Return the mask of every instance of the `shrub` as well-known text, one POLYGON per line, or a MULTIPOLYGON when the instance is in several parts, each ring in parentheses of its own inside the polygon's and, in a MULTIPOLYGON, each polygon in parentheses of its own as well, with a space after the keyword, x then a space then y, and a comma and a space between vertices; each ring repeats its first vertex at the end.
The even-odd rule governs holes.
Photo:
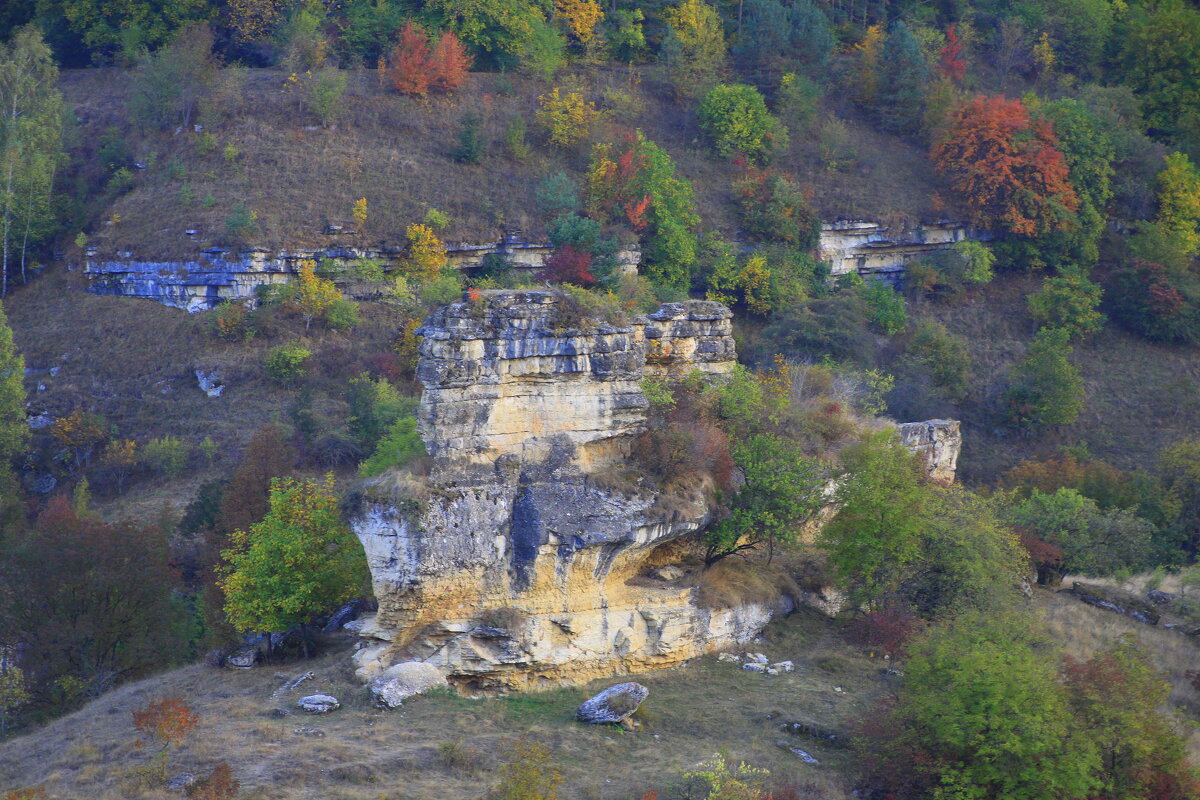
POLYGON ((505 146, 509 154, 515 161, 524 162, 530 158, 531 154, 530 146, 526 140, 527 127, 524 117, 516 116, 506 125, 504 136, 505 146))
POLYGON ((1040 291, 1027 297, 1030 314, 1043 325, 1063 329, 1071 340, 1082 339, 1102 329, 1106 317, 1098 310, 1103 292, 1099 285, 1089 280, 1082 270, 1074 268, 1063 271, 1059 276, 1046 278, 1040 291))
POLYGON ((969 388, 969 378, 971 370, 971 361, 966 339, 951 333, 939 322, 929 319, 921 319, 916 324, 914 333, 906 351, 906 357, 923 367, 928 373, 934 385, 952 399, 959 400, 965 397, 969 388))
POLYGON ((347 82, 346 72, 334 67, 325 67, 316 72, 308 81, 306 104, 309 110, 320 120, 323 127, 328 128, 344 112, 345 106, 343 100, 347 82))
POLYGON ((149 468, 169 478, 175 478, 181 475, 187 463, 190 452, 189 446, 181 440, 175 437, 168 435, 153 439, 146 443, 142 449, 141 460, 149 468))
POLYGON ((535 118, 547 131, 550 143, 562 147, 566 147, 589 138, 591 131, 591 126, 600 115, 593 103, 586 101, 580 92, 568 92, 562 95, 556 86, 551 92, 538 98, 539 106, 535 118))
POLYGON ((1084 385, 1078 371, 1067 358, 1071 352, 1068 332, 1058 329, 1044 328, 1038 332, 1025 357, 1010 372, 1010 384, 1005 394, 1011 421, 1018 424, 1034 428, 1068 424, 1074 421, 1082 409, 1084 398, 1084 385))
POLYGON ((298 343, 289 343, 272 348, 268 353, 265 359, 264 366, 269 377, 275 382, 285 386, 295 384, 307 374, 306 362, 312 357, 312 352, 298 343))
POLYGON ((214 311, 210 319, 210 328, 214 336, 231 341, 247 341, 253 338, 256 332, 250 310, 246 304, 238 301, 227 301, 220 304, 214 311))
POLYGON ((744 177, 734 183, 734 193, 739 205, 740 216, 745 231, 753 238, 784 243, 803 249, 815 248, 820 232, 820 219, 809 203, 810 195, 790 177, 774 170, 747 170, 744 177))
POLYGON ((547 261, 544 268, 536 274, 537 279, 558 283, 568 283, 584 287, 590 286, 596 283, 596 279, 591 273, 592 257, 590 253, 578 250, 569 245, 555 251, 547 261))
POLYGON ((360 317, 358 311, 358 304, 346 298, 337 298, 329 307, 325 313, 325 323, 330 330, 337 331, 349 330, 360 322, 360 317))
POLYGON ((894 335, 907 329, 907 317, 903 298, 896 293, 886 281, 878 279, 865 281, 860 291, 867 308, 868 319, 873 327, 887 335, 894 335))
POLYGON ((527 739, 521 739, 513 744, 506 753, 506 761, 498 770, 499 780, 491 795, 496 800, 558 800, 558 792, 564 778, 551 759, 551 751, 543 744, 527 739))
POLYGON ((239 202, 231 210, 225 221, 225 231, 227 235, 233 242, 242 243, 257 229, 257 212, 251 210, 243 203, 239 202))
POLYGON ((535 191, 535 202, 539 211, 547 218, 556 219, 565 215, 573 215, 581 209, 578 186, 565 172, 559 171, 551 174, 544 178, 535 191))
POLYGON ((741 154, 756 162, 766 161, 775 153, 786 149, 788 138, 786 128, 770 114, 761 94, 753 86, 739 85, 718 85, 709 90, 702 101, 699 110, 700 126, 709 138, 718 154, 725 157, 741 154))
POLYGON ((487 150, 487 143, 482 135, 481 120, 477 115, 469 114, 461 119, 457 145, 453 152, 453 159, 459 163, 478 164, 482 162, 487 150))
POLYGON ((418 292, 421 302, 428 307, 437 307, 458 301, 462 296, 462 277, 458 271, 453 269, 445 269, 433 277, 426 280, 420 286, 418 292))

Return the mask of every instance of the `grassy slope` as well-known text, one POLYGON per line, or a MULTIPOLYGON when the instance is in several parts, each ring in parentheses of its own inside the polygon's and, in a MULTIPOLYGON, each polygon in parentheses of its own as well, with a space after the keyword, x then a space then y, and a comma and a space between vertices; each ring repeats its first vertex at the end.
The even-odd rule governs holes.
MULTIPOLYGON (((343 646, 312 662, 241 672, 191 666, 120 688, 35 732, 0 745, 0 788, 44 784, 50 798, 164 799, 175 795, 139 782, 137 772, 149 756, 137 746, 129 712, 156 698, 181 695, 200 713, 200 727, 171 758, 172 774, 185 770, 202 774, 223 760, 229 763, 247 798, 266 800, 407 800, 482 796, 496 779, 506 745, 524 735, 549 746, 565 778, 562 796, 590 800, 628 800, 656 788, 664 800, 684 798, 681 774, 716 752, 771 770, 774 784, 796 784, 802 797, 836 800, 849 797, 855 773, 855 752, 779 731, 783 721, 798 721, 839 732, 850 730, 877 697, 892 690, 882 672, 884 663, 846 642, 844 625, 803 610, 766 628, 763 643, 752 646, 774 659, 792 658, 798 671, 774 677, 756 676, 708 656, 678 668, 635 677, 651 691, 638 715, 644 726, 636 733, 580 725, 571 719, 576 704, 617 679, 597 681, 588 686, 520 696, 474 700, 443 694, 413 699, 398 711, 375 710, 350 673, 348 652, 343 646), (341 710, 327 717, 273 716, 273 709, 289 709, 297 697, 315 692, 331 692, 345 703, 341 710), (311 669, 317 676, 296 691, 274 696, 280 683, 311 669), (802 747, 822 762, 813 768, 781 748, 784 744, 802 747), (296 734, 300 727, 322 730, 322 739, 296 734), (456 747, 458 759, 447 759, 448 747, 456 747)), ((1197 659, 1196 643, 1183 635, 1142 625, 1060 594, 1038 591, 1035 601, 1065 652, 1083 659, 1127 633, 1148 646, 1173 685, 1169 705, 1188 729, 1191 758, 1200 756, 1200 695, 1185 677, 1197 659)))
MULTIPOLYGON (((286 76, 275 70, 250 70, 243 100, 230 120, 213 128, 217 145, 204 154, 200 150, 201 135, 191 132, 140 133, 124 116, 130 72, 113 68, 63 71, 62 88, 81 121, 72 155, 81 170, 94 178, 100 135, 115 126, 147 169, 137 171, 134 189, 110 202, 98 201, 92 240, 105 253, 130 250, 136 258, 182 257, 222 237, 228 212, 240 201, 259 214, 259 230, 251 243, 272 247, 347 244, 397 244, 407 224, 423 219, 427 207, 436 207, 453 217, 448 240, 493 241, 507 225, 540 236, 544 223, 534 212, 533 192, 542 177, 560 168, 580 178, 586 169, 590 143, 565 151, 547 147, 533 119, 538 97, 552 85, 527 77, 477 73, 459 95, 422 101, 403 97, 380 86, 373 69, 351 72, 343 116, 334 130, 322 130, 281 87, 286 76), (460 165, 450 158, 465 114, 478 115, 491 146, 483 165, 460 165), (522 164, 505 153, 503 133, 516 116, 525 118, 534 154, 522 164), (361 235, 336 240, 322 234, 327 223, 351 224, 351 204, 366 196, 371 214, 361 235), (229 144, 240 154, 230 163, 223 154, 229 144), (100 224, 114 212, 121 218, 115 226, 100 224), (173 178, 169 166, 173 160, 184 169, 173 178), (193 199, 180 198, 185 181, 193 199), (188 227, 200 229, 194 238, 183 234, 188 227)), ((813 188, 815 205, 824 217, 863 216, 911 223, 937 216, 930 199, 937 188, 923 150, 911 143, 875 132, 852 120, 847 124, 793 133, 791 150, 776 163, 813 188), (835 172, 827 167, 830 158, 838 162, 835 172)), ((736 225, 730 205, 730 182, 738 169, 715 156, 701 143, 692 107, 673 103, 653 66, 638 71, 632 81, 626 68, 600 68, 559 78, 554 85, 581 89, 608 114, 593 139, 611 140, 637 127, 668 150, 683 175, 695 184, 699 209, 707 225, 732 232, 736 225)))
POLYGON ((201 713, 200 728, 171 759, 173 771, 207 772, 220 760, 228 761, 250 798, 378 800, 481 796, 493 782, 506 744, 524 734, 549 746, 566 779, 563 797, 624 800, 658 788, 665 799, 680 797, 670 786, 686 770, 720 750, 730 757, 770 769, 775 780, 824 788, 815 798, 849 798, 847 781, 853 770, 853 753, 778 730, 784 721, 800 721, 837 731, 847 731, 884 687, 881 662, 846 644, 839 624, 804 610, 768 627, 763 643, 752 646, 774 659, 793 658, 798 671, 773 677, 755 675, 709 656, 675 669, 635 677, 651 690, 639 716, 644 726, 635 733, 577 724, 571 716, 580 701, 617 680, 596 681, 589 686, 515 697, 472 700, 444 694, 414 699, 391 713, 373 708, 350 672, 348 653, 343 647, 314 662, 242 672, 189 667, 121 688, 32 734, 0 745, 0 788, 44 783, 51 797, 168 798, 168 792, 138 787, 132 772, 148 758, 136 745, 129 712, 160 696, 181 695, 201 713), (297 713, 282 719, 270 715, 273 708, 290 708, 297 697, 321 691, 333 693, 347 706, 326 718, 297 713), (445 765, 438 748, 450 742, 479 754, 467 764, 445 765), (314 669, 317 678, 278 698, 271 694, 288 677, 314 669), (799 745, 822 761, 820 768, 807 766, 779 744, 799 745), (294 733, 299 726, 321 729, 326 736, 314 739, 294 733))
POLYGON ((1041 277, 1003 275, 973 299, 952 305, 926 303, 913 305, 910 311, 939 319, 951 330, 968 338, 975 369, 970 397, 958 411, 964 421, 964 442, 959 477, 969 483, 988 482, 1023 459, 1056 455, 1061 446, 1085 444, 1093 455, 1126 469, 1152 469, 1162 447, 1195 434, 1197 414, 1200 409, 1200 353, 1193 349, 1151 343, 1109 324, 1100 334, 1076 347, 1073 359, 1085 380, 1088 399, 1077 423, 1038 437, 1027 437, 1000 423, 1000 396, 1006 385, 1009 366, 1021 358, 1037 327, 1027 311, 1026 297, 1039 289, 1041 277))

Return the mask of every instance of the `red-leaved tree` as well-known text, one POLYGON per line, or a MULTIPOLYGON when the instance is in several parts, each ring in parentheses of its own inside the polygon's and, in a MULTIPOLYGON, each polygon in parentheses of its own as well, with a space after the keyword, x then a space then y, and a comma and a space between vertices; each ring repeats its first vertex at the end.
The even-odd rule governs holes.
POLYGON ((937 169, 947 177, 975 224, 1023 236, 1034 236, 1068 229, 1074 225, 1079 201, 1069 179, 1068 167, 1060 150, 1052 127, 1047 121, 1033 120, 1023 102, 998 96, 977 96, 957 112, 944 138, 935 144, 931 154, 937 169))
POLYGON ((411 22, 407 22, 401 32, 400 40, 389 57, 387 69, 388 80, 399 93, 423 97, 428 92, 432 79, 429 66, 431 52, 427 35, 423 28, 411 22))
POLYGON ((429 58, 429 68, 432 90, 440 92, 449 92, 459 89, 465 82, 473 59, 454 32, 443 33, 433 48, 429 58))
POLYGON ((449 92, 459 89, 464 83, 473 60, 455 33, 448 32, 440 36, 432 46, 428 35, 421 26, 409 22, 402 29, 400 39, 388 59, 387 78, 395 89, 401 93, 416 96, 424 96, 430 91, 449 92))
POLYGON ((939 63, 938 67, 941 74, 956 83, 961 82, 965 74, 967 67, 966 61, 963 55, 963 45, 956 32, 956 27, 953 22, 947 27, 945 43, 939 54, 939 63))
POLYGON ((538 280, 544 280, 556 283, 568 283, 586 287, 596 283, 595 277, 591 274, 592 256, 588 253, 567 245, 558 250, 546 261, 545 266, 536 276, 538 280))

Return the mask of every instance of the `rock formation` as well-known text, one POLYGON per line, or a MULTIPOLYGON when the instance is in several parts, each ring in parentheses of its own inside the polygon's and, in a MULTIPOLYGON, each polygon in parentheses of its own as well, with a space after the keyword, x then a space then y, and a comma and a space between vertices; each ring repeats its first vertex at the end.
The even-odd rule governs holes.
POLYGON ((956 471, 957 461, 962 445, 960 422, 956 420, 931 420, 922 422, 904 423, 899 426, 899 433, 901 442, 922 457, 926 464, 930 478, 935 483, 946 486, 954 482, 956 471))
POLYGON ((678 563, 686 545, 680 540, 709 522, 713 487, 700 477, 664 497, 626 464, 634 439, 646 429, 649 405, 640 383, 647 377, 680 379, 696 371, 717 375, 730 372, 736 361, 729 309, 709 301, 670 302, 646 317, 598 319, 567 296, 547 291, 484 291, 471 302, 458 302, 433 313, 423 327, 418 373, 424 388, 417 421, 431 459, 427 479, 386 475, 365 488, 351 522, 366 551, 379 609, 358 628, 363 640, 354 658, 363 681, 377 680, 397 664, 414 661, 435 665, 459 690, 480 691, 559 685, 673 665, 702 654, 750 641, 775 613, 791 608, 789 599, 716 609, 702 608, 678 563))
POLYGON ((849 273, 870 274, 898 283, 907 264, 940 250, 946 250, 959 241, 984 238, 983 234, 959 223, 944 221, 923 225, 911 231, 895 231, 878 222, 863 220, 840 220, 822 224, 817 250, 819 259, 830 264, 832 276, 837 276, 849 273))

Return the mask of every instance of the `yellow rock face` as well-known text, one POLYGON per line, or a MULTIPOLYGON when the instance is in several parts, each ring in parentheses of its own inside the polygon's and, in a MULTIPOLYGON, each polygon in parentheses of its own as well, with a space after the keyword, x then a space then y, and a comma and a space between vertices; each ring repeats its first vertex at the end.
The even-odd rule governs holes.
POLYGON ((703 483, 679 488, 668 504, 649 489, 607 487, 595 474, 626 460, 633 438, 646 429, 648 404, 639 384, 646 377, 680 378, 696 370, 714 374, 728 373, 736 362, 728 309, 703 301, 669 304, 648 317, 607 321, 585 318, 552 292, 484 292, 476 302, 455 304, 437 312, 424 324, 419 374, 425 387, 419 416, 421 433, 434 460, 429 497, 418 504, 376 499, 365 503, 354 525, 368 555, 380 611, 363 627, 364 645, 356 655, 360 676, 368 681, 396 662, 418 660, 438 665, 453 685, 472 691, 550 686, 667 666, 753 637, 778 609, 757 605, 714 611, 699 607, 684 577, 654 571, 679 559, 681 538, 708 522, 710 487, 703 483))

